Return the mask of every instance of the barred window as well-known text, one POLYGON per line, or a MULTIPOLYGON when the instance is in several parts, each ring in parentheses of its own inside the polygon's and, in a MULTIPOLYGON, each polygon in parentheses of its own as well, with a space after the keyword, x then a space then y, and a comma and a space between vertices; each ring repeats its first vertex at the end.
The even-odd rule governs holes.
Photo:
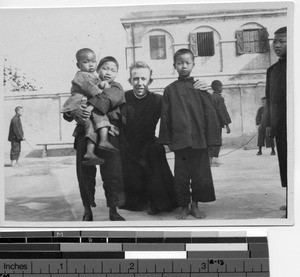
POLYGON ((197 33, 191 33, 190 36, 190 48, 192 52, 193 52, 195 56, 199 56, 203 57, 210 56, 214 56, 215 52, 214 37, 213 32, 201 32, 197 33))
POLYGON ((154 36, 149 36, 150 46, 150 56, 151 60, 167 59, 166 52, 166 36, 164 35, 156 35, 154 36))
POLYGON ((236 31, 236 41, 237 53, 240 54, 259 53, 268 52, 269 50, 268 33, 265 27, 260 29, 250 29, 240 30, 236 31))
POLYGON ((200 32, 202 33, 197 33, 197 38, 198 52, 198 56, 212 56, 215 54, 214 51, 214 41, 213 32, 200 32))

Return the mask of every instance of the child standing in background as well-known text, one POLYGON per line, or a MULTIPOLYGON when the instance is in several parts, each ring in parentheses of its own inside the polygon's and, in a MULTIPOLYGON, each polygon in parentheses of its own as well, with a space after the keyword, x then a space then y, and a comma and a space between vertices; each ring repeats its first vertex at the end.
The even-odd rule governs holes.
POLYGON ((206 91, 202 91, 195 89, 193 85, 195 81, 190 75, 194 66, 194 54, 188 49, 179 49, 174 56, 174 67, 177 71, 179 75, 178 79, 165 88, 163 96, 163 103, 159 137, 160 143, 168 145, 171 151, 175 152, 175 167, 174 171, 175 179, 175 191, 178 205, 181 209, 178 219, 186 219, 189 213, 196 218, 203 218, 207 216, 204 212, 199 210, 198 202, 208 202, 215 201, 215 195, 213 182, 208 154, 208 146, 213 145, 220 145, 219 130, 216 112, 211 103, 210 94, 206 91))
MULTIPOLYGON (((231 123, 231 119, 228 113, 225 103, 224 99, 222 96, 223 86, 222 82, 218 80, 214 80, 211 84, 211 89, 212 87, 213 92, 211 96, 213 105, 217 113, 220 131, 220 139, 222 142, 222 128, 226 127, 226 132, 228 135, 231 131, 229 124, 231 123)), ((219 166, 219 163, 215 160, 219 157, 220 147, 221 146, 214 146, 209 148, 209 154, 211 166, 216 167, 214 166, 219 166)))

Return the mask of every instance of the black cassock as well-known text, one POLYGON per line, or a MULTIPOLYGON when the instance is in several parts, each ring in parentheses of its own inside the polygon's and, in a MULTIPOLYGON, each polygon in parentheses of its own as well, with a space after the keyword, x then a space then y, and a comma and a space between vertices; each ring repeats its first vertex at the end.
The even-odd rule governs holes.
POLYGON ((162 102, 162 96, 154 93, 148 92, 144 98, 140 99, 136 98, 132 90, 125 93, 126 103, 122 110, 123 114, 126 119, 126 124, 123 129, 124 133, 122 147, 122 163, 124 180, 126 203, 125 208, 132 210, 144 210, 150 201, 158 211, 171 211, 175 206, 175 200, 173 176, 167 161, 164 147, 156 142, 155 129, 161 114, 162 102))

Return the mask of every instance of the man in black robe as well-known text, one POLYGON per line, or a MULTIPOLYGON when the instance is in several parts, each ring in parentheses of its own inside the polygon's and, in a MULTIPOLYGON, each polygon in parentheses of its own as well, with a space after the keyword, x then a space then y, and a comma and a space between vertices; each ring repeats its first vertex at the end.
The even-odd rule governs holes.
POLYGON ((164 147, 156 142, 155 130, 161 114, 162 100, 162 96, 148 91, 148 87, 152 80, 151 78, 152 72, 148 65, 142 62, 135 62, 130 69, 130 81, 134 89, 125 93, 126 104, 123 108, 122 112, 126 119, 126 124, 123 129, 124 137, 122 152, 122 161, 126 201, 124 209, 139 211, 147 209, 148 214, 152 215, 162 211, 171 211, 175 206, 175 200, 173 178, 170 168, 167 161, 164 147))

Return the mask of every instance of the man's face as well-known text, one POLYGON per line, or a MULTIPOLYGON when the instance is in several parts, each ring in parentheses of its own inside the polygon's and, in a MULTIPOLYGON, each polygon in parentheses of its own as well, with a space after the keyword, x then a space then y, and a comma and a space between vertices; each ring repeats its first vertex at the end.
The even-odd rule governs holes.
POLYGON ((275 36, 273 42, 273 48, 276 55, 276 56, 281 57, 282 57, 286 56, 287 50, 287 39, 286 34, 275 34, 275 36))
POLYGON ((133 87, 133 91, 134 93, 137 97, 141 97, 145 95, 147 93, 149 84, 150 84, 150 70, 147 68, 133 68, 131 71, 131 73, 130 82, 133 87))

